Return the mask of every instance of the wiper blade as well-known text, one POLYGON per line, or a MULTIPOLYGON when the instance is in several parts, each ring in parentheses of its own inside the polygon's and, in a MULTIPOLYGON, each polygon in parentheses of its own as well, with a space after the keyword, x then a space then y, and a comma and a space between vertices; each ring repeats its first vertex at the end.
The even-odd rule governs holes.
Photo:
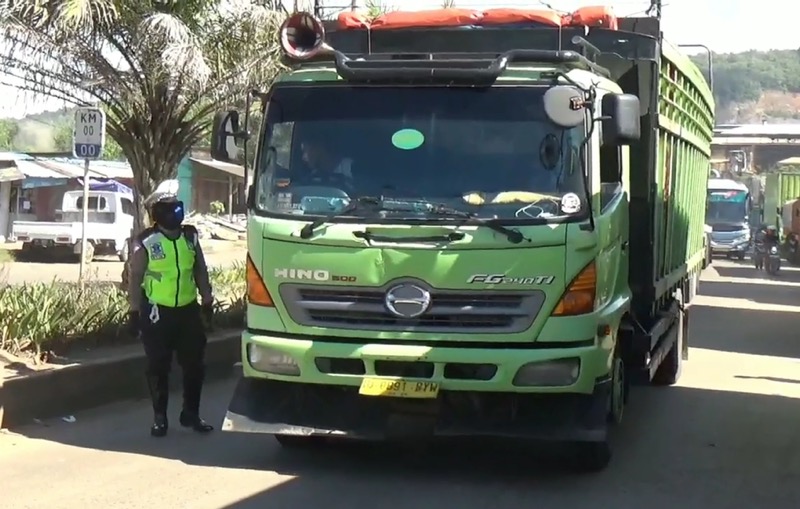
POLYGON ((478 217, 477 214, 463 211, 441 204, 433 204, 429 213, 435 215, 454 217, 458 217, 470 220, 472 223, 487 227, 496 232, 503 234, 511 243, 516 244, 520 243, 524 240, 528 240, 524 236, 519 230, 509 228, 502 225, 495 219, 486 219, 478 217))
POLYGON ((403 212, 404 210, 383 207, 383 199, 376 197, 365 196, 354 199, 342 209, 325 216, 320 217, 305 225, 300 231, 300 238, 307 239, 313 235, 315 229, 324 224, 331 221, 336 218, 353 212, 363 208, 368 208, 371 212, 390 211, 396 211, 403 212))

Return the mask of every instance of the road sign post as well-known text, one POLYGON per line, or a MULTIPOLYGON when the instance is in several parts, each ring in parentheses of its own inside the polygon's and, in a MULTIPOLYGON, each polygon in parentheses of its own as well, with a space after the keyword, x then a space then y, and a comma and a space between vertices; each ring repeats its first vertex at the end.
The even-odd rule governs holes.
POLYGON ((73 136, 73 156, 84 160, 84 173, 83 186, 81 244, 79 272, 79 285, 83 290, 87 248, 88 246, 87 230, 89 203, 89 169, 90 161, 100 159, 104 147, 106 120, 104 110, 93 107, 84 107, 76 109, 73 136))

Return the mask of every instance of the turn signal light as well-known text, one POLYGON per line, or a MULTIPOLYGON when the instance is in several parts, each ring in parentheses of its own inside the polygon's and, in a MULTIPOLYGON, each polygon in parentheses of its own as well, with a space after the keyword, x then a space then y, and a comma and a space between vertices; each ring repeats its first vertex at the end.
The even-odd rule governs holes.
POLYGON ((596 293, 597 274, 595 261, 592 261, 576 276, 568 286, 554 310, 551 316, 571 316, 592 313, 594 308, 596 293))
POLYGON ((274 303, 268 290, 249 253, 246 260, 246 271, 247 297, 248 303, 255 305, 269 307, 274 307, 274 303))

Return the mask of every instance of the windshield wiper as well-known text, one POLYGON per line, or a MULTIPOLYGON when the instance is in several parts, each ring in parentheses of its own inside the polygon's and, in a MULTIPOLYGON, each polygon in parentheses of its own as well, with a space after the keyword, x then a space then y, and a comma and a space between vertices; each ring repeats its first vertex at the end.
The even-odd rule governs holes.
POLYGON ((516 244, 520 243, 524 240, 530 240, 525 238, 523 234, 518 230, 508 228, 499 223, 497 219, 488 219, 480 218, 477 214, 463 211, 441 204, 431 204, 432 207, 429 213, 435 215, 464 218, 471 221, 472 223, 487 227, 496 232, 503 234, 511 243, 516 244))
POLYGON ((305 225, 300 231, 300 238, 307 239, 313 235, 315 229, 324 224, 331 221, 336 218, 353 212, 363 208, 368 208, 371 212, 392 211, 398 211, 403 212, 403 210, 387 208, 382 205, 383 199, 376 197, 364 196, 352 200, 350 203, 340 210, 325 216, 320 217, 305 225))

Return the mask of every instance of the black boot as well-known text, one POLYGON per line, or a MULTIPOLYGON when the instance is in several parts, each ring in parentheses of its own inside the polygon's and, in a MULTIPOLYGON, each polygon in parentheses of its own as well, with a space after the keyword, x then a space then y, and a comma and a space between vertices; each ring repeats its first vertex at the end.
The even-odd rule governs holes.
POLYGON ((152 437, 163 437, 167 434, 168 428, 167 412, 168 402, 168 377, 163 375, 148 375, 148 383, 154 414, 154 418, 150 432, 152 437))
POLYGON ((183 410, 180 415, 180 424, 185 427, 190 428, 194 431, 200 433, 208 433, 214 430, 214 427, 206 422, 196 414, 183 410))
POLYGON ((154 414, 154 420, 150 432, 151 436, 156 437, 162 437, 166 436, 168 429, 168 422, 166 414, 154 414))
POLYGON ((203 433, 207 433, 214 430, 213 426, 205 422, 199 415, 199 409, 203 383, 204 373, 202 368, 194 371, 184 372, 183 410, 180 415, 180 424, 185 427, 190 428, 196 432, 203 433))

